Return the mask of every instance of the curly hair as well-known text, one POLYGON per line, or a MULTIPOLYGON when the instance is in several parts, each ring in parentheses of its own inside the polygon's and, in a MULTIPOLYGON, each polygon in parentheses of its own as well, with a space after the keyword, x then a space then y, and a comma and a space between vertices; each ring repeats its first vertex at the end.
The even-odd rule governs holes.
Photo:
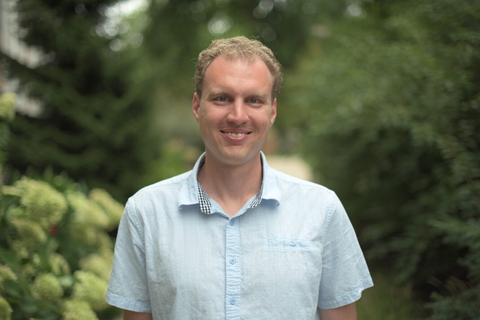
POLYGON ((242 59, 248 61, 254 61, 257 57, 263 60, 270 72, 273 78, 272 96, 275 97, 279 92, 283 78, 283 70, 282 66, 276 58, 271 49, 270 49, 257 40, 251 40, 243 36, 230 38, 213 40, 209 47, 201 52, 198 57, 194 79, 196 92, 201 97, 204 76, 207 69, 214 59, 221 55, 233 59, 242 59))

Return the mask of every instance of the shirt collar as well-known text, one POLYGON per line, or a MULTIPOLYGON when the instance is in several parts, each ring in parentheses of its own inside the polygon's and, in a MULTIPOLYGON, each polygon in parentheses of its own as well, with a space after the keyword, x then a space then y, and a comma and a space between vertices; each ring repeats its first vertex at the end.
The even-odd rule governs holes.
MULTIPOLYGON (((205 152, 199 158, 182 186, 179 196, 179 207, 181 208, 186 205, 193 205, 197 204, 200 205, 200 210, 206 214, 211 214, 211 204, 210 199, 202 187, 197 178, 199 170, 205 161, 205 152)), ((264 154, 261 151, 262 171, 262 183, 259 191, 248 208, 255 208, 264 200, 269 201, 273 201, 275 205, 280 205, 280 193, 277 181, 275 175, 275 170, 269 167, 264 154)))

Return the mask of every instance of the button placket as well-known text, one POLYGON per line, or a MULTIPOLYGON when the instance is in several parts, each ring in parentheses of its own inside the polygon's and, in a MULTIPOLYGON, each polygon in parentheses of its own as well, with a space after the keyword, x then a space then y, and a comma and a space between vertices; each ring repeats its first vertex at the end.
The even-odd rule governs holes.
POLYGON ((240 289, 241 291, 240 282, 241 284, 240 277, 241 273, 240 264, 240 233, 238 219, 231 219, 227 225, 226 230, 226 258, 225 262, 226 270, 226 298, 225 302, 226 308, 226 320, 240 320, 240 289))

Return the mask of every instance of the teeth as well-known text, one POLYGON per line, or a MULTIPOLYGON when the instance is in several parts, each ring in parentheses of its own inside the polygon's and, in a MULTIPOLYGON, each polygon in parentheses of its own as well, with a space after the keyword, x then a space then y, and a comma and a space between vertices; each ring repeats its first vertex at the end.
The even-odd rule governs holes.
POLYGON ((241 137, 247 134, 243 133, 227 133, 227 135, 234 137, 241 137))

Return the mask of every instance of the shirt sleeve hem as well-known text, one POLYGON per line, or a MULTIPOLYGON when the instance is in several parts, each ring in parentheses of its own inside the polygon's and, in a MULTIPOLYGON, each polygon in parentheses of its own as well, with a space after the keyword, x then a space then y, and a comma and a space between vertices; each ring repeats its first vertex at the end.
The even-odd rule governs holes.
POLYGON ((106 295, 106 299, 107 303, 115 307, 122 309, 136 312, 151 313, 151 308, 150 304, 145 302, 128 299, 117 295, 107 291, 106 295))
POLYGON ((357 288, 353 291, 345 294, 335 299, 329 300, 323 300, 318 302, 318 307, 322 309, 331 309, 341 307, 352 303, 358 301, 361 297, 362 291, 373 286, 373 281, 370 276, 363 280, 357 288))

